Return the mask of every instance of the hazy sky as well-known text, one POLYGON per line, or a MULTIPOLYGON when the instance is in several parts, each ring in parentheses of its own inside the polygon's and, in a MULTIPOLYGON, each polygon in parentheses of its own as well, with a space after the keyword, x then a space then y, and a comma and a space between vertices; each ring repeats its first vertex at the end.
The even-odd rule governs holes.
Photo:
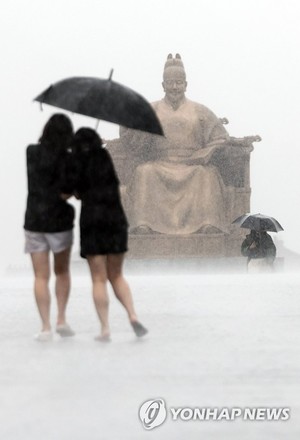
MULTIPOLYGON (((44 123, 56 109, 46 106, 41 113, 38 104, 31 100, 50 84, 68 76, 98 76, 104 78, 109 75, 110 69, 114 68, 114 80, 133 88, 150 101, 160 99, 163 95, 161 84, 163 66, 168 53, 180 53, 184 62, 188 81, 187 97, 207 106, 220 117, 227 117, 230 123, 227 127, 231 136, 260 135, 263 140, 256 144, 251 159, 252 212, 260 212, 275 216, 286 230, 278 235, 290 249, 300 252, 299 209, 300 194, 299 169, 300 63, 300 3, 295 0, 71 0, 11 0, 2 6, 0 19, 1 55, 1 195, 2 199, 1 226, 1 266, 13 263, 20 264, 27 258, 23 255, 23 220, 26 196, 25 149, 29 143, 37 141, 44 123)), ((117 137, 117 126, 100 121, 99 132, 106 139, 117 137)), ((83 125, 95 126, 94 120, 74 115, 72 119, 76 128, 83 125)))

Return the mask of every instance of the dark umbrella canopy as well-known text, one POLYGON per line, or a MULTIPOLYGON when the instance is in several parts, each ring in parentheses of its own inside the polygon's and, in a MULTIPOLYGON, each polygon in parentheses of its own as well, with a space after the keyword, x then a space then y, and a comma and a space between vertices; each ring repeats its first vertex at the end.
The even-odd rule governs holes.
POLYGON ((232 222, 232 224, 236 224, 243 228, 259 231, 266 230, 264 231, 276 232, 283 231, 283 229, 279 222, 275 218, 265 215, 259 213, 257 214, 245 214, 239 217, 232 222))
POLYGON ((72 77, 57 82, 48 88, 33 100, 57 107, 72 112, 102 120, 112 122, 125 127, 148 132, 160 135, 164 134, 160 123, 151 105, 140 95, 133 90, 110 79, 103 79, 91 77, 72 77))

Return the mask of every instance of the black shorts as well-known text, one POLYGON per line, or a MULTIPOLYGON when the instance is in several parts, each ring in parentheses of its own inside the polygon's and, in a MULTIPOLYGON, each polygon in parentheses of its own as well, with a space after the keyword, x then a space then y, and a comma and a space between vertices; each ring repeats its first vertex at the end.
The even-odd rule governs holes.
POLYGON ((127 252, 128 248, 128 227, 124 225, 117 228, 111 229, 106 229, 97 227, 87 228, 81 228, 80 233, 80 254, 82 258, 86 258, 87 255, 102 255, 122 253, 127 252))

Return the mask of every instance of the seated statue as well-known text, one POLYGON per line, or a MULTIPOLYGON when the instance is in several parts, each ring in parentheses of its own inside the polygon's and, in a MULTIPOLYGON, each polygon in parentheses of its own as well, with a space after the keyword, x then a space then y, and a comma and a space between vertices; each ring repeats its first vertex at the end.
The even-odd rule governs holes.
POLYGON ((232 220, 227 218, 226 201, 226 187, 216 164, 216 155, 230 143, 230 138, 222 122, 213 112, 203 105, 189 100, 185 95, 187 85, 185 69, 179 53, 174 58, 170 53, 164 67, 162 86, 166 95, 162 99, 152 104, 164 129, 165 137, 159 136, 124 128, 120 129, 120 139, 123 145, 127 145, 127 154, 131 154, 131 161, 134 165, 132 177, 127 184, 125 205, 131 233, 151 233, 172 234, 213 233, 228 232, 228 226, 232 220))

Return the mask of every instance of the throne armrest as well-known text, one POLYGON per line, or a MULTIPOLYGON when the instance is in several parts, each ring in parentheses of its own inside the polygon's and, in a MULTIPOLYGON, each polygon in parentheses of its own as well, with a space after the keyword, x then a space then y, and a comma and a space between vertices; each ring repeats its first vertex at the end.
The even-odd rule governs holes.
POLYGON ((226 145, 215 154, 212 161, 213 165, 217 166, 226 186, 233 186, 237 188, 241 188, 250 189, 250 155, 254 148, 252 143, 261 141, 260 136, 245 136, 247 137, 240 138, 230 137, 226 145))

